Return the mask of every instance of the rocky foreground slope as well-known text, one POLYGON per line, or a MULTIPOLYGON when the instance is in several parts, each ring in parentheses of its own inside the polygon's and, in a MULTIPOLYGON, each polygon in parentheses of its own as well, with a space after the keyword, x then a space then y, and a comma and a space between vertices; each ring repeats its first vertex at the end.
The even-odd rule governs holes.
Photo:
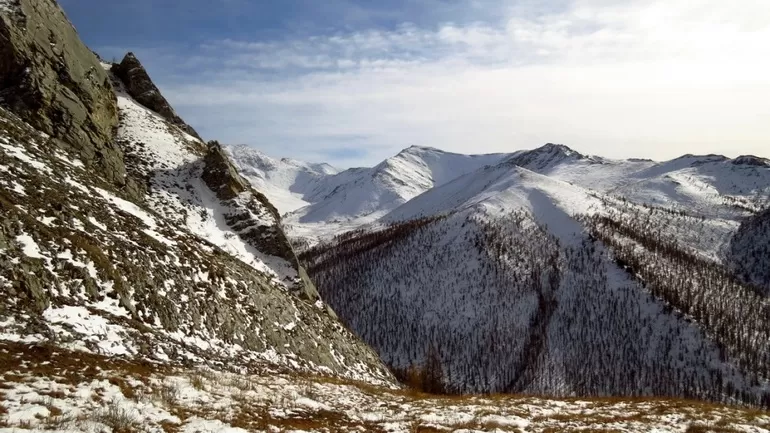
POLYGON ((3 1, 0 11, 0 78, 2 97, 0 112, 0 283, 0 335, 3 340, 56 346, 98 354, 174 364, 196 364, 241 371, 263 363, 290 370, 311 371, 385 383, 393 380, 374 352, 341 326, 307 278, 283 232, 278 213, 268 200, 240 177, 217 142, 203 143, 175 114, 131 53, 120 65, 103 64, 82 43, 61 9, 52 0, 3 1))
POLYGON ((275 372, 240 374, 139 363, 47 347, 30 350, 11 343, 0 343, 0 363, 5 373, 0 381, 4 412, 0 421, 0 432, 7 433, 31 430, 63 433, 86 432, 178 432, 201 433, 218 432, 235 433, 258 432, 375 432, 379 433, 496 432, 674 432, 689 433, 712 432, 770 432, 770 416, 766 412, 669 399, 628 400, 616 399, 559 399, 517 396, 439 397, 408 391, 376 387, 359 382, 275 372))

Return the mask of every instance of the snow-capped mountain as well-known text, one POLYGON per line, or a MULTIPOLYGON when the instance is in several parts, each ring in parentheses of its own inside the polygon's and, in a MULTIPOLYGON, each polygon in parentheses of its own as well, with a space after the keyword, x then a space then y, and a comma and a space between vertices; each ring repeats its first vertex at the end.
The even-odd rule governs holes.
POLYGON ((733 159, 713 155, 705 156, 694 156, 689 155, 654 166, 630 176, 634 181, 610 191, 613 195, 620 196, 636 202, 641 202, 656 206, 672 207, 707 217, 740 218, 770 206, 770 162, 766 159, 750 156, 743 156, 733 159))
POLYGON ((507 155, 501 154, 479 155, 461 155, 427 147, 412 146, 371 168, 354 168, 337 172, 326 164, 312 165, 286 160, 279 161, 266 157, 247 147, 239 146, 227 149, 243 175, 266 194, 285 216, 285 225, 294 229, 294 233, 299 239, 305 234, 310 238, 315 238, 318 233, 337 234, 366 223, 373 222, 409 200, 434 187, 445 183, 460 175, 472 172, 486 165, 495 164, 507 155), (304 207, 296 208, 303 203, 308 203, 304 207), (293 201, 287 199, 289 195, 293 201))
POLYGON ((709 217, 740 218, 746 215, 746 211, 755 212, 770 205, 770 169, 770 162, 766 159, 753 156, 742 156, 732 159, 719 155, 686 155, 672 160, 659 163, 648 160, 631 159, 627 160, 612 160, 595 156, 584 156, 565 146, 548 144, 540 148, 514 154, 508 161, 513 164, 553 178, 640 203, 656 206, 671 207, 709 217))
POLYGON ((599 205, 600 201, 591 195, 590 190, 513 165, 507 161, 495 166, 487 166, 477 171, 460 177, 444 185, 434 188, 402 205, 381 219, 382 223, 392 223, 458 212, 470 208, 483 213, 493 215, 502 215, 514 210, 526 210, 534 215, 543 224, 558 226, 559 214, 568 216, 580 213, 585 213, 599 205))
POLYGON ((732 161, 731 179, 721 176, 728 160, 678 162, 670 169, 649 161, 614 161, 582 155, 560 144, 500 155, 461 155, 414 146, 374 167, 339 171, 328 165, 271 158, 245 146, 223 147, 216 141, 205 142, 170 106, 135 55, 130 53, 118 64, 103 63, 83 44, 55 0, 0 0, 0 290, 0 431, 102 432, 391 431, 453 431, 607 429, 627 431, 704 431, 712 427, 749 432, 770 425, 770 416, 758 411, 676 400, 580 400, 512 396, 440 398, 402 388, 371 346, 411 386, 433 392, 518 391, 580 397, 613 395, 680 396, 768 407, 768 305, 757 285, 765 281, 767 213, 757 213, 765 186, 765 160, 746 156, 732 161), (659 167, 655 177, 677 173, 678 182, 711 185, 733 210, 726 219, 689 211, 630 201, 605 193, 632 186, 643 192, 659 187, 651 175, 630 176, 659 167), (297 238, 326 239, 297 258, 285 230, 297 238), (322 299, 303 264, 320 284, 322 299), (345 328, 326 300, 340 311, 345 328))
POLYGON ((226 146, 225 149, 242 176, 246 177, 256 189, 265 194, 281 213, 287 213, 311 204, 304 198, 311 199, 315 190, 323 188, 324 180, 338 173, 337 169, 327 164, 313 164, 287 158, 277 159, 272 158, 252 147, 245 145, 226 146))
MULTIPOLYGON (((764 405, 770 403, 770 364, 766 342, 770 337, 770 310, 758 287, 765 283, 763 247, 745 248, 748 236, 764 229, 763 220, 751 217, 767 206, 770 193, 770 166, 759 157, 686 156, 662 163, 646 160, 615 160, 582 154, 563 145, 547 144, 537 149, 489 156, 476 166, 456 156, 455 176, 425 183, 421 164, 396 164, 393 160, 414 162, 414 147, 370 169, 355 169, 359 173, 387 169, 389 178, 406 182, 387 191, 410 191, 400 198, 412 197, 396 207, 383 206, 367 219, 353 219, 338 225, 333 194, 304 209, 327 209, 310 223, 288 217, 291 236, 305 240, 310 228, 323 241, 300 256, 322 293, 347 324, 367 341, 402 378, 421 377, 422 384, 439 382, 438 389, 463 392, 520 392, 565 395, 671 395, 764 405), (748 252, 743 261, 754 272, 734 271, 735 249, 748 252)), ((387 203, 368 186, 349 194, 360 204, 387 203)), ((344 191, 363 184, 354 181, 339 188, 344 191)))
MULTIPOLYGON (((523 169, 531 176, 542 175, 532 184, 557 182, 571 200, 580 195, 597 194, 628 200, 641 205, 656 206, 688 213, 720 226, 728 226, 733 233, 744 218, 770 205, 770 170, 766 159, 750 156, 732 159, 716 155, 687 155, 664 163, 638 159, 618 160, 583 154, 563 145, 549 143, 539 148, 503 154, 481 155, 460 155, 423 147, 411 147, 371 168, 355 168, 336 173, 326 165, 307 165, 294 161, 289 164, 256 162, 248 156, 257 151, 243 146, 230 151, 239 168, 254 185, 264 189, 269 197, 279 203, 288 195, 298 200, 294 206, 286 204, 280 211, 287 213, 283 223, 297 245, 310 245, 368 224, 385 223, 454 210, 456 206, 474 202, 471 195, 479 194, 476 200, 491 204, 500 191, 506 191, 505 177, 523 169), (454 181, 458 183, 442 192, 432 191, 454 181), (575 195, 569 185, 580 191, 575 195), (302 203, 309 204, 295 210, 302 203)), ((526 203, 507 203, 504 199, 499 205, 510 208, 529 207, 526 203)), ((720 246, 726 242, 722 232, 720 246)))
POLYGON ((632 176, 636 173, 657 165, 654 161, 635 159, 623 160, 615 160, 604 158, 598 156, 584 155, 564 145, 548 143, 536 149, 517 152, 506 159, 509 163, 556 179, 572 183, 603 192, 617 188, 633 181, 632 176))
POLYGON ((403 378, 424 374, 452 392, 520 392, 557 395, 672 395, 764 405, 770 403, 770 358, 766 349, 770 333, 770 307, 753 286, 740 282, 722 262, 740 223, 621 199, 528 170, 506 160, 495 166, 485 167, 421 194, 371 225, 310 248, 301 257, 324 297, 356 333, 362 336, 403 378))
MULTIPOLYGON (((294 213, 304 222, 319 222, 333 218, 356 219, 372 215, 381 216, 384 212, 433 187, 445 183, 457 176, 474 171, 482 166, 499 162, 505 155, 501 154, 481 155, 461 155, 427 147, 412 146, 372 168, 356 168, 340 171, 327 164, 311 164, 285 158, 277 161, 248 146, 228 146, 228 151, 241 173, 255 185, 263 186, 268 193, 277 193, 276 202, 281 204, 280 195, 288 191, 307 203, 314 204, 327 200, 334 203, 313 206, 294 213), (320 208, 339 208, 324 215, 320 208), (351 195, 349 191, 362 190, 358 195, 351 195)), ((284 213, 290 213, 297 209, 288 204, 278 209, 284 213)))

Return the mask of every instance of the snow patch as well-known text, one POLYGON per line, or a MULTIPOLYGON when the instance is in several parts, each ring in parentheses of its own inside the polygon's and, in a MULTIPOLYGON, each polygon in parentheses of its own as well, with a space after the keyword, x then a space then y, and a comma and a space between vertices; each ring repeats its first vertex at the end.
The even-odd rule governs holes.
POLYGON ((89 351, 87 343, 95 345, 98 349, 99 353, 109 355, 129 355, 137 352, 132 346, 129 339, 125 337, 126 331, 122 326, 113 324, 103 317, 92 314, 87 308, 78 306, 65 306, 61 307, 51 307, 43 312, 43 317, 52 324, 52 328, 64 335, 70 334, 70 329, 75 333, 79 334, 79 338, 72 343, 73 348, 89 351))
POLYGON ((38 245, 35 241, 30 235, 26 234, 21 234, 16 237, 16 241, 22 245, 22 253, 26 256, 31 258, 46 259, 47 257, 42 254, 40 249, 38 245))

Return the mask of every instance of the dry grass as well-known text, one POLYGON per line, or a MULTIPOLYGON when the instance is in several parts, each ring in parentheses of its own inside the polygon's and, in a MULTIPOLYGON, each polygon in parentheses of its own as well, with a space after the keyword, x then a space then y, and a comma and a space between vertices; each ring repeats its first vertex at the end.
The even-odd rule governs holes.
POLYGON ((227 378, 224 384, 225 385, 230 387, 235 388, 241 391, 248 391, 253 389, 253 385, 249 378, 244 376, 238 375, 234 375, 231 377, 227 378))
POLYGON ((44 420, 42 424, 46 430, 61 430, 69 428, 76 420, 75 416, 60 414, 50 416, 44 420))
MULTIPOLYGON (((59 348, 49 344, 27 344, 2 341, 0 345, 0 371, 8 372, 3 375, 3 383, 24 381, 24 376, 10 372, 22 371, 28 375, 42 377, 56 377, 59 384, 75 385, 104 377, 104 371, 112 372, 111 376, 119 379, 124 377, 146 378, 154 374, 168 374, 173 371, 173 367, 143 361, 127 360, 102 356, 85 352, 75 352, 59 348)), ((56 394, 48 394, 55 398, 56 394)))
POLYGON ((195 373, 190 375, 189 379, 191 384, 195 389, 200 390, 204 390, 205 388, 205 384, 206 380, 204 376, 199 373, 195 373))
MULTIPOLYGON (((293 393, 266 394, 273 376, 248 376, 168 366, 108 358, 85 353, 71 352, 50 346, 0 343, 0 370, 5 372, 0 380, 0 400, 4 391, 33 377, 56 378, 57 386, 42 392, 47 395, 36 403, 48 408, 50 415, 37 421, 36 426, 52 429, 73 428, 79 422, 57 408, 55 401, 64 397, 80 383, 106 380, 130 400, 154 403, 180 419, 181 423, 163 422, 156 427, 168 433, 176 432, 190 418, 218 419, 229 425, 251 431, 264 431, 271 427, 280 431, 301 430, 346 431, 355 429, 374 432, 384 431, 381 422, 391 421, 384 415, 373 421, 351 418, 346 410, 304 407, 296 403, 298 395, 321 403, 329 399, 329 392, 339 386, 364 398, 381 402, 383 410, 375 413, 403 413, 403 404, 414 409, 401 418, 410 431, 427 433, 441 431, 431 424, 419 421, 421 415, 432 408, 465 407, 474 418, 466 422, 444 425, 450 429, 460 429, 517 431, 515 426, 498 423, 487 415, 524 417, 541 431, 564 431, 564 425, 582 431, 603 431, 623 425, 642 428, 669 414, 679 414, 690 420, 688 433, 709 432, 736 433, 735 424, 761 425, 770 419, 768 413, 756 410, 732 408, 705 403, 666 399, 549 399, 515 396, 434 396, 406 389, 390 389, 338 378, 284 373, 279 377, 291 383, 293 393), (233 403, 215 410, 207 405, 183 400, 179 386, 187 382, 193 387, 214 396, 221 395, 232 399, 233 403), (534 416, 528 406, 555 408, 546 415, 534 416), (557 400, 577 403, 565 408, 549 404, 557 400)), ((138 425, 137 414, 123 408, 115 401, 106 400, 106 390, 96 388, 93 395, 93 403, 102 406, 101 410, 90 414, 90 420, 106 424, 117 433, 141 431, 144 426, 138 425)), ((35 427, 27 424, 11 426, 16 428, 35 427)), ((3 419, 3 405, 0 405, 0 425, 3 419)))
POLYGON ((179 388, 175 384, 163 383, 160 386, 154 389, 155 393, 154 394, 157 399, 166 407, 170 408, 176 406, 179 398, 179 388))
POLYGON ((686 429, 685 433, 740 433, 745 431, 741 429, 736 429, 729 426, 710 425, 698 423, 696 424, 692 424, 686 429))
POLYGON ((108 406, 96 415, 96 420, 112 428, 114 433, 130 433, 137 430, 139 423, 138 418, 131 412, 121 407, 120 402, 115 400, 109 402, 108 406))

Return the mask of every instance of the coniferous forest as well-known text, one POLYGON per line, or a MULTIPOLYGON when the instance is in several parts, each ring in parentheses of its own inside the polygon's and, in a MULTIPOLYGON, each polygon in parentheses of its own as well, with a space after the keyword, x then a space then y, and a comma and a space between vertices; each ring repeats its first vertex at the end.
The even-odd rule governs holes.
POLYGON ((523 210, 496 217, 468 211, 398 224, 374 231, 357 230, 306 251, 300 256, 324 298, 350 328, 376 349, 399 378, 431 392, 460 393, 530 393, 563 396, 670 396, 767 406, 770 402, 766 379, 770 376, 770 306, 761 288, 746 282, 726 265, 694 252, 693 246, 707 241, 713 232, 696 230, 702 220, 684 213, 608 199, 605 213, 576 217, 583 229, 575 238, 558 238, 523 210), (687 233, 680 241, 671 233, 687 233))

